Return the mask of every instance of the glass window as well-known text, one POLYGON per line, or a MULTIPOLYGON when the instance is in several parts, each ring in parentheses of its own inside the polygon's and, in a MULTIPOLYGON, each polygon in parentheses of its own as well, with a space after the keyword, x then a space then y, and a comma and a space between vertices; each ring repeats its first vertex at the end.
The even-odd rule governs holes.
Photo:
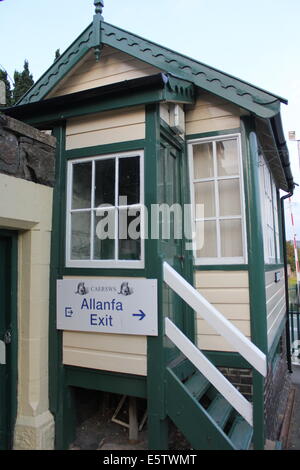
POLYGON ((95 162, 95 206, 97 207, 101 205, 114 205, 115 201, 115 159, 103 159, 95 162))
POLYGON ((238 148, 236 144, 236 139, 221 141, 216 142, 217 160, 218 172, 218 176, 230 176, 239 174, 239 165, 238 148))
POLYGON ((260 155, 260 181, 261 201, 261 205, 264 239, 264 251, 265 263, 270 264, 275 263, 279 263, 281 258, 280 253, 279 223, 278 218, 277 191, 272 175, 263 155, 260 155))
POLYGON ((139 165, 139 157, 134 157, 130 158, 124 158, 119 160, 119 195, 123 197, 127 197, 127 204, 135 204, 140 202, 140 183, 139 176, 140 172, 139 165))
POLYGON ((194 187, 195 195, 195 201, 196 205, 204 204, 204 211, 205 217, 214 217, 216 213, 215 200, 215 188, 214 181, 205 182, 195 183, 194 187))
POLYGON ((221 245, 221 257, 243 257, 242 233, 241 220, 237 219, 227 219, 225 220, 220 220, 221 245))
POLYGON ((92 165, 89 161, 88 163, 81 163, 75 166, 73 170, 73 181, 72 204, 72 209, 82 209, 91 207, 91 191, 92 165))
POLYGON ((143 195, 141 190, 142 152, 138 152, 134 154, 122 154, 69 161, 68 177, 70 182, 68 193, 67 233, 66 249, 68 266, 102 266, 143 267, 141 233, 142 225, 142 212, 141 208, 143 195))
POLYGON ((217 137, 208 141, 190 143, 192 200, 194 204, 194 218, 196 235, 195 248, 195 256, 197 264, 236 263, 245 263, 244 230, 243 204, 241 187, 242 181, 239 146, 239 136, 217 137))
POLYGON ((240 186, 240 182, 238 178, 231 179, 219 180, 218 183, 218 189, 219 197, 220 205, 219 203, 220 211, 220 216, 241 216, 241 203, 240 186))
POLYGON ((71 220, 71 259, 90 259, 90 235, 91 217, 90 212, 76 212, 72 213, 71 220))
POLYGON ((212 143, 204 143, 202 144, 195 144, 193 147, 193 151, 194 159, 193 157, 194 174, 194 178, 199 179, 208 177, 212 177, 214 173, 213 152, 213 148, 212 143))

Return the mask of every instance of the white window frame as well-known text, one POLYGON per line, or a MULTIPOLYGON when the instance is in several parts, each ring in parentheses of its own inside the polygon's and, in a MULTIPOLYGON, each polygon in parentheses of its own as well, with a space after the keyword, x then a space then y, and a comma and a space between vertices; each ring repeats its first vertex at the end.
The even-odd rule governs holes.
MULTIPOLYGON (((242 158, 241 135, 238 133, 234 133, 202 138, 193 139, 188 141, 188 154, 189 164, 190 186, 190 192, 193 217, 192 222, 194 227, 196 221, 223 220, 231 220, 236 219, 241 220, 243 257, 224 257, 220 256, 221 250, 221 241, 220 224, 217 222, 217 250, 218 256, 214 257, 196 257, 196 241, 193 242, 194 261, 194 265, 219 265, 242 264, 247 264, 247 243, 246 230, 245 207, 244 184, 242 158), (216 217, 205 217, 202 219, 197 219, 194 217, 195 211, 195 201, 194 186, 195 182, 206 182, 213 181, 215 185, 218 180, 232 179, 237 178, 239 179, 240 192, 241 216, 219 216, 219 206, 216 188, 216 186, 214 191, 215 197, 216 217), (233 139, 237 141, 238 160, 239 170, 239 175, 233 175, 228 177, 224 176, 220 177, 211 177, 198 179, 194 179, 193 151, 193 145, 205 143, 209 143, 228 140, 233 140, 233 139)), ((213 156, 215 172, 216 175, 216 166, 217 164, 215 151, 213 156)))
MULTIPOLYGON (((144 227, 144 151, 138 150, 130 152, 118 152, 111 154, 107 154, 90 157, 81 157, 73 160, 69 160, 67 164, 67 190, 66 213, 66 241, 65 245, 66 253, 65 259, 66 267, 87 268, 95 268, 140 269, 144 268, 145 258, 145 250, 143 233, 144 227), (77 260, 71 259, 71 214, 74 212, 91 212, 95 210, 93 196, 94 192, 95 172, 95 163, 92 164, 92 179, 93 183, 91 189, 91 207, 88 209, 72 209, 73 171, 73 165, 80 163, 96 162, 100 160, 105 160, 112 159, 117 160, 117 169, 120 158, 140 157, 140 201, 136 204, 120 206, 125 209, 129 207, 132 208, 141 208, 140 214, 141 220, 140 224, 141 236, 140 240, 141 252, 141 260, 122 260, 118 259, 118 244, 115 238, 115 259, 107 260, 90 259, 86 260, 77 260)), ((94 217, 91 217, 90 248, 90 257, 92 257, 93 251, 94 235, 94 217)), ((119 206, 117 199, 118 195, 117 189, 119 176, 117 170, 115 180, 115 204, 114 208, 119 206)), ((116 222, 118 223, 117 218, 118 211, 116 211, 116 222)))
POLYGON ((261 203, 262 223, 263 227, 264 251, 264 256, 265 264, 279 264, 281 261, 280 242, 279 221, 279 216, 277 194, 277 190, 272 173, 263 154, 260 154, 260 189, 261 195, 260 199, 261 203), (272 225, 268 224, 270 214, 268 214, 270 207, 272 211, 271 220, 272 225), (270 249, 269 240, 270 242, 269 232, 272 231, 272 246, 270 249))

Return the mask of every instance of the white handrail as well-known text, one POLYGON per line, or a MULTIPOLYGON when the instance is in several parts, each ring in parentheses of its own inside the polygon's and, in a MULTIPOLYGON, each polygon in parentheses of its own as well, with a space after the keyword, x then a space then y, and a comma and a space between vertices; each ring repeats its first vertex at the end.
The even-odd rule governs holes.
POLYGON ((252 426, 253 424, 253 409, 252 405, 224 376, 204 355, 176 326, 169 318, 165 318, 165 331, 166 335, 175 345, 197 368, 208 380, 243 417, 252 426))
POLYGON ((175 270, 165 261, 163 264, 163 275, 165 283, 176 293, 199 315, 207 321, 219 334, 223 336, 232 347, 236 350, 262 375, 266 378, 267 372, 267 363, 265 354, 253 343, 237 328, 228 320, 212 305, 190 284, 175 270))

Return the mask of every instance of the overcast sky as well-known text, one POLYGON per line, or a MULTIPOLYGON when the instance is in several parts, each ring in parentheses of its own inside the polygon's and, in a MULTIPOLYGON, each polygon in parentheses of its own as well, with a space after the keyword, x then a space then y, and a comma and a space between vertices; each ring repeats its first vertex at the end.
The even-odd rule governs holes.
MULTIPOLYGON (((300 0, 252 0, 247 2, 239 0, 105 0, 104 18, 108 22, 196 59, 288 99, 288 106, 282 105, 282 118, 287 140, 289 130, 296 130, 296 138, 300 140, 300 62, 299 58, 300 42, 300 0)), ((52 63, 57 49, 63 52, 91 22, 94 12, 93 0, 0 0, 0 67, 6 69, 12 79, 15 68, 21 72, 25 58, 29 61, 29 67, 35 81, 41 76, 52 63)), ((300 182, 299 162, 296 142, 288 142, 293 172, 295 181, 300 182)), ((300 239, 300 190, 297 189, 293 198, 293 208, 297 226, 298 239, 300 239)), ((289 239, 291 232, 289 226, 287 230, 289 239)))

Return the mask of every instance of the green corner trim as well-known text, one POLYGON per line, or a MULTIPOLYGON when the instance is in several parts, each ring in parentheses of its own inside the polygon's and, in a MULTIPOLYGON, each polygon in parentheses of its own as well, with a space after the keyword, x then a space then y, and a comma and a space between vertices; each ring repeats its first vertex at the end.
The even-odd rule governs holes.
MULTIPOLYGON (((251 338, 255 345, 266 354, 268 350, 267 339, 267 316, 266 305, 264 251, 263 240, 262 216, 261 212, 260 201, 259 166, 257 140, 255 130, 255 126, 253 118, 245 118, 241 119, 242 131, 242 143, 244 159, 244 181, 246 205, 247 235, 249 275, 249 283, 251 338)), ((265 380, 263 376, 255 370, 253 370, 253 446, 255 450, 264 450, 265 434, 264 409, 264 390, 265 380)))
POLYGON ((260 193, 259 174, 258 151, 254 124, 251 118, 243 118, 242 125, 245 126, 242 133, 242 141, 244 160, 244 181, 246 205, 247 237, 248 255, 249 277, 250 310, 251 314, 251 340, 265 353, 267 353, 267 317, 266 304, 265 281, 265 274, 264 253, 263 238, 262 217, 260 203, 260 193))

